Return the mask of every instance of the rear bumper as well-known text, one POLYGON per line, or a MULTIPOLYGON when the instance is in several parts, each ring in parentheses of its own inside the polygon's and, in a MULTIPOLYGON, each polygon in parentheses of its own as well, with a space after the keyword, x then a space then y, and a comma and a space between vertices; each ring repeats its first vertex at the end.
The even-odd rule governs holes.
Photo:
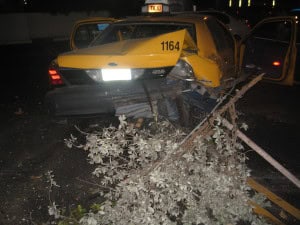
POLYGON ((52 115, 57 116, 68 116, 79 115, 98 114, 111 113, 114 111, 114 107, 112 103, 109 99, 99 88, 84 86, 86 87, 75 87, 61 88, 55 89, 47 93, 45 99, 45 105, 48 110, 52 115))
POLYGON ((115 82, 107 84, 96 85, 76 86, 58 88, 48 92, 45 97, 45 105, 50 113, 55 116, 70 116, 96 114, 109 114, 114 113, 117 107, 144 102, 149 102, 149 100, 154 100, 162 98, 166 96, 175 95, 180 92, 180 85, 177 83, 171 83, 166 81, 166 79, 155 79, 157 80, 152 80, 129 82, 115 82))

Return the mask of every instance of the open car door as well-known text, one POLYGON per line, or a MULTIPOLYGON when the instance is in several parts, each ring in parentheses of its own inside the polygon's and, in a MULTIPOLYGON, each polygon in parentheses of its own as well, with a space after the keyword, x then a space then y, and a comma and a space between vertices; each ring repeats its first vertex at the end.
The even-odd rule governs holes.
POLYGON ((298 50, 296 45, 297 23, 295 17, 275 17, 265 19, 257 24, 245 38, 240 43, 240 57, 239 66, 242 74, 254 75, 260 73, 265 73, 264 80, 277 83, 284 85, 294 85, 294 80, 297 52, 298 50))
POLYGON ((71 34, 70 39, 70 46, 71 50, 83 48, 88 47, 90 43, 94 40, 94 38, 98 35, 111 23, 117 20, 113 18, 98 17, 94 17, 96 18, 90 18, 78 21, 74 24, 71 34))

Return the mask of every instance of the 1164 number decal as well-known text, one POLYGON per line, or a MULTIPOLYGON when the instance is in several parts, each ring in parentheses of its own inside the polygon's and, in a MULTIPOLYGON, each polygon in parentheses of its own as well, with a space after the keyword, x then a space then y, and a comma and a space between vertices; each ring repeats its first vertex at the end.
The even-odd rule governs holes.
POLYGON ((180 50, 180 46, 179 41, 175 42, 177 41, 163 41, 162 43, 161 41, 162 50, 165 51, 172 51, 176 50, 178 51, 180 50))

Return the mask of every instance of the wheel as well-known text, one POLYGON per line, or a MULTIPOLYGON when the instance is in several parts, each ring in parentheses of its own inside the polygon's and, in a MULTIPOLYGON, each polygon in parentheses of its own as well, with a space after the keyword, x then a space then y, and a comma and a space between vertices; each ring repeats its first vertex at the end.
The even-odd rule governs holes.
POLYGON ((184 95, 179 95, 178 97, 177 95, 176 101, 177 109, 178 107, 179 119, 180 125, 184 127, 190 127, 191 125, 191 106, 188 101, 186 101, 185 97, 184 99, 184 95))
POLYGON ((186 92, 181 95, 178 99, 178 106, 180 113, 180 119, 183 126, 187 126, 189 127, 194 126, 199 123, 210 113, 217 103, 217 100, 213 98, 207 93, 203 94, 203 95, 196 91, 189 91, 191 92, 186 92))

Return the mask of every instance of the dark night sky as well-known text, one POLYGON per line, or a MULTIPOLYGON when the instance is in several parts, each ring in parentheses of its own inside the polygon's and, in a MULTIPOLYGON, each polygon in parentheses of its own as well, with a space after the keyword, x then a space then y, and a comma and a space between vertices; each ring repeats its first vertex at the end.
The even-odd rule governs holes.
MULTIPOLYGON (((63 13, 67 13, 71 11, 89 11, 106 10, 110 11, 113 16, 118 15, 122 16, 127 15, 134 15, 139 14, 141 6, 144 4, 145 0, 75 0, 10 0, 0 0, 0 13, 15 12, 40 12, 63 13)), ((187 2, 190 7, 194 4, 198 6, 198 8, 207 8, 209 7, 221 9, 227 7, 228 3, 228 0, 182 0, 187 2)), ((277 4, 286 7, 290 7, 296 6, 300 7, 300 0, 276 0, 277 4)), ((272 0, 252 0, 253 5, 257 4, 263 7, 264 3, 271 5, 272 0)), ((248 0, 242 0, 244 5, 246 5, 248 0)), ((236 3, 240 0, 231 0, 236 3)))
POLYGON ((132 14, 139 11, 142 4, 144 4, 144 0, 75 0, 77 1, 71 0, 0 0, 0 12, 20 12, 24 11, 29 12, 44 12, 61 13, 59 12, 67 13, 71 11, 84 11, 89 10, 87 11, 107 10, 111 11, 117 14, 123 14, 126 12, 132 14), (25 1, 28 4, 24 4, 25 1))
MULTIPOLYGON (((39 12, 62 13, 67 13, 71 11, 91 11, 106 10, 110 11, 113 16, 117 15, 121 16, 130 15, 136 15, 140 13, 141 7, 145 2, 145 0, 75 0, 13 0, 0 0, 0 13, 17 12, 39 12)), ((193 4, 200 5, 206 7, 213 7, 213 2, 214 4, 218 1, 227 1, 225 0, 181 0, 188 3, 189 7, 187 10, 191 10, 193 4)))

